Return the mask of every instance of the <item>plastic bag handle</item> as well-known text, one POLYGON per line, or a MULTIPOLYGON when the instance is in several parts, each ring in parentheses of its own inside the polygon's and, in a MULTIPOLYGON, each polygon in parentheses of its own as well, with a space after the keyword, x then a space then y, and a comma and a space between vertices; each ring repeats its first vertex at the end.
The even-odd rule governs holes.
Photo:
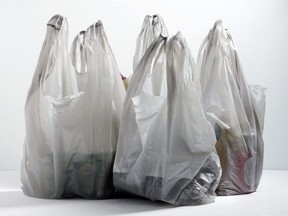
MULTIPOLYGON (((64 40, 65 38, 66 43, 59 43, 59 41, 62 35, 65 30, 64 28, 66 27, 66 29, 68 28, 67 21, 65 26, 63 26, 64 17, 58 14, 52 17, 47 24, 48 27, 51 27, 58 32, 50 32, 53 34, 57 34, 56 39, 57 42, 55 43, 56 47, 53 49, 55 50, 59 50, 60 46, 64 46, 64 49, 67 48, 67 44, 68 34, 64 35, 64 40)), ((54 66, 55 57, 59 54, 58 53, 57 51, 55 52, 50 53, 50 55, 52 54, 52 56, 50 56, 48 57, 50 58, 52 57, 52 63, 51 61, 49 65, 47 65, 47 68, 42 71, 45 71, 41 73, 40 76, 40 89, 42 86, 44 81, 49 77, 51 73, 47 74, 47 71, 49 71, 49 68, 55 67, 54 66)), ((48 61, 47 63, 49 63, 48 61)))
POLYGON ((87 71, 87 58, 85 50, 83 50, 84 48, 84 39, 86 31, 82 31, 78 33, 78 34, 74 39, 71 46, 70 53, 71 62, 74 68, 77 73, 86 73, 87 71), (80 64, 77 60, 77 56, 80 56, 80 64))
POLYGON ((162 17, 157 14, 156 14, 152 16, 152 21, 153 31, 154 35, 157 35, 157 31, 155 34, 155 31, 159 29, 155 28, 157 24, 160 28, 160 30, 159 30, 161 35, 165 36, 163 37, 168 37, 168 32, 163 20, 162 17))
POLYGON ((50 26, 54 28, 55 29, 60 30, 62 26, 63 20, 64 19, 63 16, 62 16, 58 14, 56 15, 55 15, 51 18, 47 24, 47 26, 50 26))
MULTIPOLYGON (((114 68, 114 71, 116 71, 118 77, 121 81, 121 76, 120 71, 117 64, 116 60, 109 43, 104 29, 103 24, 101 20, 98 20, 98 21, 90 26, 86 32, 87 32, 87 37, 85 38, 89 40, 87 42, 93 43, 90 38, 88 37, 92 38, 92 40, 97 40, 100 44, 103 50, 109 57, 110 61, 111 61, 114 68)), ((89 46, 87 43, 86 45, 89 47, 89 46)))
MULTIPOLYGON (((177 32, 177 34, 173 36, 170 40, 168 44, 168 46, 172 46, 173 42, 177 41, 182 46, 180 47, 184 50, 183 52, 185 53, 186 59, 189 62, 185 63, 188 64, 192 71, 191 70, 191 74, 190 81, 194 81, 195 73, 195 62, 194 62, 192 54, 190 50, 184 37, 183 37, 181 32, 177 32)), ((171 51, 173 55, 173 53, 170 48, 170 53, 171 51)), ((168 60, 167 63, 169 63, 168 60)))
POLYGON ((46 64, 44 69, 43 67, 40 76, 40 80, 39 87, 42 94, 44 95, 44 84, 50 75, 57 73, 54 75, 58 76, 59 82, 61 79, 61 83, 62 84, 58 85, 60 91, 54 92, 58 95, 54 97, 58 98, 70 95, 78 94, 78 88, 76 78, 74 73, 71 73, 71 70, 66 68, 71 68, 71 63, 69 55, 68 46, 68 26, 67 19, 60 15, 55 15, 50 19, 48 23, 48 27, 52 27, 53 29, 48 28, 47 33, 48 37, 52 38, 52 44, 47 47, 49 49, 47 65, 46 64), (61 58, 63 62, 60 67, 60 70, 55 71, 55 66, 56 61, 61 58))

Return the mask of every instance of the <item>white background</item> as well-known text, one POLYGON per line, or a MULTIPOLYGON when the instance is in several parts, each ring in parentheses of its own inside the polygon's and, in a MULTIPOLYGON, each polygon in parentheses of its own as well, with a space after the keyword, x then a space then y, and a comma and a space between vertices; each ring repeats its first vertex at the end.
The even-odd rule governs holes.
POLYGON ((136 41, 145 15, 158 13, 162 16, 168 29, 170 36, 181 30, 189 45, 196 60, 197 55, 200 44, 217 19, 222 19, 230 31, 239 50, 241 60, 247 79, 250 83, 257 83, 268 87, 264 137, 265 147, 264 169, 288 169, 288 126, 288 14, 288 0, 239 0, 235 1, 227 0, 218 1, 212 0, 186 1, 178 0, 174 1, 164 0, 116 0, 112 1, 96 0, 67 1, 53 0, 31 0, 27 1, 15 0, 4 1, 0 0, 0 109, 0 170, 19 170, 22 153, 22 148, 25 135, 24 116, 24 108, 26 93, 31 82, 46 31, 46 24, 53 15, 58 13, 67 17, 69 22, 70 42, 80 30, 84 30, 91 24, 101 19, 122 73, 127 75, 132 73, 132 59, 134 54, 136 41))

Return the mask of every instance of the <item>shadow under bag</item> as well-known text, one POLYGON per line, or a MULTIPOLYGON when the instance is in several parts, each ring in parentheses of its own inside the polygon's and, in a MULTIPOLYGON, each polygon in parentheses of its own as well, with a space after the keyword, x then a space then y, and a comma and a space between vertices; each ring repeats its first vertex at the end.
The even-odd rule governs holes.
POLYGON ((120 129, 113 172, 113 181, 117 190, 134 194, 154 200, 159 200, 178 205, 199 204, 208 203, 214 200, 215 190, 218 184, 221 173, 220 162, 215 149, 215 136, 213 128, 206 118, 201 103, 200 85, 195 77, 194 61, 186 42, 179 32, 167 42, 167 38, 160 36, 150 46, 145 53, 132 77, 124 103, 123 114, 120 129))

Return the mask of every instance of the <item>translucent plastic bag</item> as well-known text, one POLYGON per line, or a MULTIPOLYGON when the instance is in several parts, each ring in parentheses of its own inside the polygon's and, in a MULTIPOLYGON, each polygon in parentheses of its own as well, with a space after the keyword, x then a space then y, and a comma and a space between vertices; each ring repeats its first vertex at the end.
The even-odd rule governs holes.
POLYGON ((22 188, 24 193, 29 196, 45 198, 67 198, 71 197, 96 198, 106 198, 115 192, 112 181, 112 169, 118 135, 118 131, 122 110, 122 102, 125 94, 124 85, 120 86, 116 83, 122 83, 118 71, 114 71, 115 65, 108 55, 107 45, 102 36, 104 35, 102 25, 93 25, 87 31, 92 33, 84 39, 87 59, 87 71, 84 75, 89 77, 82 87, 78 87, 78 76, 71 63, 67 45, 68 28, 66 18, 56 14, 48 23, 47 32, 30 89, 27 96, 25 108, 26 126, 26 135, 21 172, 22 188))
POLYGON ((197 71, 199 72, 202 88, 204 108, 207 117, 214 127, 217 138, 216 148, 221 161, 222 171, 222 177, 217 192, 218 195, 230 195, 248 193, 255 191, 259 183, 262 171, 263 159, 263 150, 264 146, 262 136, 264 124, 265 100, 265 92, 263 87, 255 85, 250 87, 246 81, 240 64, 239 57, 231 36, 227 29, 224 29, 222 21, 217 21, 202 44, 199 53, 197 64, 197 71))
POLYGON ((183 37, 179 33, 166 43, 166 38, 161 36, 154 41, 145 53, 133 76, 124 102, 123 115, 121 123, 113 172, 114 185, 118 190, 134 194, 154 200, 159 200, 178 205, 199 204, 213 202, 214 192, 218 184, 221 174, 220 162, 215 149, 215 136, 213 128, 206 118, 201 103, 201 91, 194 76, 194 61, 183 37), (162 80, 154 81, 155 77, 162 77, 162 80))

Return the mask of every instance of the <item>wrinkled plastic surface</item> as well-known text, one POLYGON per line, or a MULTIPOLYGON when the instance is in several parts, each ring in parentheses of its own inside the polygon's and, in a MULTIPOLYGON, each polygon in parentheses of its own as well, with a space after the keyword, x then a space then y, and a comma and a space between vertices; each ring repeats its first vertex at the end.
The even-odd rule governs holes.
POLYGON ((202 87, 204 109, 207 117, 212 124, 215 130, 217 138, 216 147, 221 160, 222 172, 222 177, 217 192, 218 195, 230 195, 243 194, 253 192, 257 189, 261 177, 263 162, 263 155, 264 145, 262 136, 264 125, 265 101, 265 88, 258 85, 253 85, 249 86, 246 81, 240 64, 239 57, 231 36, 227 29, 224 29, 222 21, 217 21, 203 42, 199 52, 197 64, 197 70, 199 74, 202 87))
MULTIPOLYGON (((108 198, 114 193, 112 178, 112 171, 118 135, 119 125, 122 114, 122 105, 125 95, 125 90, 116 64, 110 55, 111 50, 107 41, 101 21, 88 28, 82 41, 85 46, 81 48, 85 49, 86 55, 82 63, 86 68, 82 75, 89 77, 79 83, 78 76, 81 71, 72 65, 67 46, 68 32, 67 19, 57 14, 48 22, 46 37, 40 55, 31 86, 28 92, 25 108, 26 134, 21 172, 22 188, 25 195, 44 198, 67 198, 72 197, 95 198, 108 198)), ((75 50, 79 49, 77 44, 75 50)))
POLYGON ((214 200, 215 190, 220 179, 221 173, 220 161, 216 153, 215 144, 216 140, 213 128, 206 118, 200 101, 201 97, 198 81, 194 77, 194 61, 183 37, 179 33, 168 41, 163 37, 157 38, 146 51, 137 69, 133 75, 125 100, 113 172, 113 179, 115 187, 120 191, 134 194, 154 200, 160 200, 177 205, 200 204, 208 203, 214 200))

